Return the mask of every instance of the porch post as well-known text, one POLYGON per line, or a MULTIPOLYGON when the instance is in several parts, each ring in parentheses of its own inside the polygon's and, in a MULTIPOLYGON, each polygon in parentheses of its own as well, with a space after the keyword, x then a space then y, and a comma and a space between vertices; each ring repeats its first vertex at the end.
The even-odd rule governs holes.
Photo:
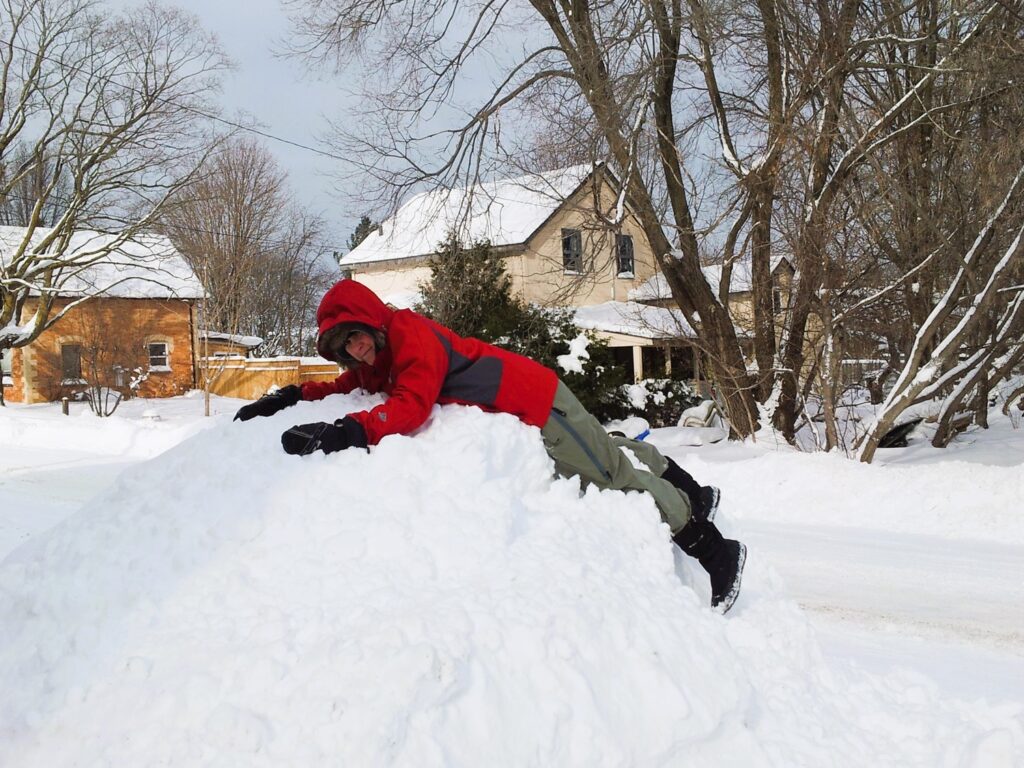
POLYGON ((643 368, 642 347, 638 346, 632 346, 633 357, 634 383, 640 382, 643 378, 643 368))

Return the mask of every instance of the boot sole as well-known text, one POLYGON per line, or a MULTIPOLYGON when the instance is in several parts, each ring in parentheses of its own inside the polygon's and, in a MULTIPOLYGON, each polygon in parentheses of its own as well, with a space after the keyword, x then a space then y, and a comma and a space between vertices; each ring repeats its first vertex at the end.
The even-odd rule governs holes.
POLYGON ((729 591, 717 605, 712 606, 713 610, 723 615, 729 611, 738 597, 741 586, 743 571, 745 564, 747 549, 743 542, 739 542, 739 552, 737 570, 736 576, 729 591))

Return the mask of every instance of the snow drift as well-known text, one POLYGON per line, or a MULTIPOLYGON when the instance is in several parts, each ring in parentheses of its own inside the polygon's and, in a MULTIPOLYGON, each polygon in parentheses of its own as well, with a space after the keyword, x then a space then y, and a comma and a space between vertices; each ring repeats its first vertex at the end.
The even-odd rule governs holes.
MULTIPOLYGON (((577 480, 554 480, 537 431, 510 417, 458 406, 436 408, 430 423, 414 438, 390 437, 373 450, 297 458, 281 453, 278 434, 293 423, 333 418, 376 401, 361 396, 337 396, 243 424, 224 421, 124 474, 111 490, 0 563, 0 764, 23 766, 106 765, 388 765, 411 766, 546 765, 847 765, 1010 766, 1024 745, 1019 711, 941 700, 927 679, 909 674, 889 680, 827 666, 801 610, 781 594, 773 570, 752 550, 741 600, 726 618, 710 612, 705 576, 675 559, 666 529, 646 495, 580 490, 577 480)), ((725 491, 722 528, 729 529, 729 492, 725 491)))

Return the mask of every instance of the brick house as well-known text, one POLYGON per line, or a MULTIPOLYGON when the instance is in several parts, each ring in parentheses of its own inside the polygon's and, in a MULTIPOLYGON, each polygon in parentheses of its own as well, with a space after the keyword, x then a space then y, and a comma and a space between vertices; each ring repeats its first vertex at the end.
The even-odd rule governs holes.
MULTIPOLYGON (((82 392, 88 377, 103 376, 105 385, 144 397, 167 397, 181 394, 196 386, 196 311, 204 292, 198 279, 166 237, 146 234, 125 243, 101 263, 87 268, 63 284, 61 294, 55 299, 51 316, 83 296, 90 296, 27 346, 10 350, 3 361, 4 398, 9 402, 32 403, 51 401, 82 392)), ((89 252, 110 242, 115 236, 89 231, 78 231, 72 236, 71 251, 89 252)), ((24 238, 24 229, 0 226, 0 249, 24 238)), ((34 311, 36 299, 30 296, 22 313, 26 318, 34 311)))

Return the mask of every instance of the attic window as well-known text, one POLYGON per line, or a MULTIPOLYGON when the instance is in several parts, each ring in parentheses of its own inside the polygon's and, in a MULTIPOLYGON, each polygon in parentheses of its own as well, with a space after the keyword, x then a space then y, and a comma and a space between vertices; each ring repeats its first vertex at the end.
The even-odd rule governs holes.
POLYGON ((149 369, 152 371, 170 371, 168 344, 165 342, 150 342, 147 346, 149 361, 149 369))
POLYGON ((581 234, 578 229, 561 229, 562 241, 563 267, 565 272, 579 274, 583 272, 582 251, 582 243, 581 234))
POLYGON ((617 275, 632 277, 634 273, 634 250, 633 239, 631 235, 616 234, 616 241, 617 275))

